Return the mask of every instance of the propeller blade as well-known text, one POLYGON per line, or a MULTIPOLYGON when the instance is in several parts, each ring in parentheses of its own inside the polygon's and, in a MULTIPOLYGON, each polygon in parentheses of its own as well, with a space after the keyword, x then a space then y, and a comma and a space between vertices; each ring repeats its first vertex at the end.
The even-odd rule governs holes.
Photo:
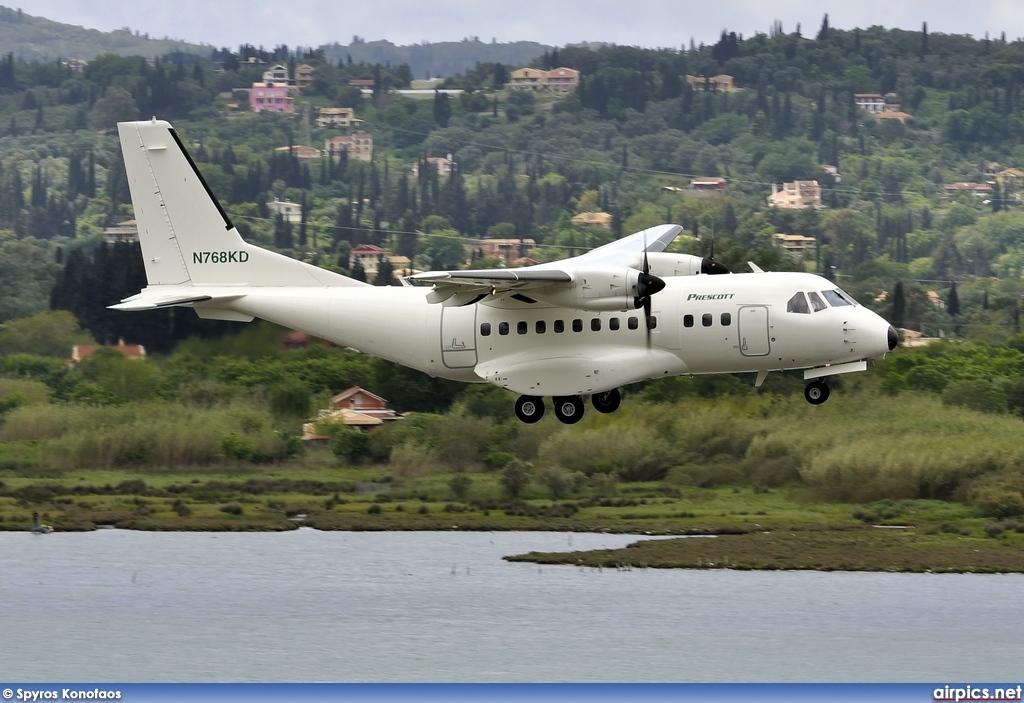
POLYGON ((709 255, 703 258, 701 264, 701 273, 710 275, 730 273, 729 269, 723 264, 714 260, 714 238, 711 238, 709 255))
POLYGON ((650 295, 644 298, 643 303, 645 322, 646 345, 649 351, 652 345, 651 330, 652 330, 651 321, 652 317, 651 304, 651 300, 650 295))

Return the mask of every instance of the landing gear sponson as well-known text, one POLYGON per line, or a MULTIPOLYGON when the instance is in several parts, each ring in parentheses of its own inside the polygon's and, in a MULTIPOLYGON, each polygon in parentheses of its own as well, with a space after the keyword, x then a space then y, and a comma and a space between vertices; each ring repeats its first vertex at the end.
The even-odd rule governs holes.
MULTIPOLYGON (((584 403, 582 398, 578 396, 553 397, 554 412, 557 418, 564 424, 574 424, 580 421, 584 414, 584 403)), ((515 413, 522 422, 530 424, 537 422, 543 417, 545 408, 541 397, 524 395, 519 397, 515 404, 515 413)), ((617 388, 605 392, 593 395, 591 399, 594 408, 601 413, 611 413, 618 409, 621 402, 621 393, 617 388)))

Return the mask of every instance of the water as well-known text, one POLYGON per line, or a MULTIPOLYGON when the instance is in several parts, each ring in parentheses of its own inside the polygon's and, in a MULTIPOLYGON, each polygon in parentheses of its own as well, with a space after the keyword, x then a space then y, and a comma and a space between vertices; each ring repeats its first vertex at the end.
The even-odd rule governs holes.
POLYGON ((0 532, 0 679, 43 682, 92 681, 895 681, 1015 680, 1020 677, 1022 656, 1020 605, 1024 576, 650 570, 617 571, 504 563, 501 556, 535 550, 552 551, 623 546, 638 537, 552 533, 342 533, 305 530, 274 534, 149 533, 111 530, 38 536, 0 532))

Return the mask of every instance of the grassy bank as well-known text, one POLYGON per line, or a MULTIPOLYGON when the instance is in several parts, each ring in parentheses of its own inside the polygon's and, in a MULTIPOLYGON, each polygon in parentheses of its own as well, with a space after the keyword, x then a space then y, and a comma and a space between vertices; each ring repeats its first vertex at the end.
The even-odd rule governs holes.
POLYGON ((1018 573, 1024 571, 1024 542, 1018 539, 1000 539, 916 530, 893 530, 864 526, 845 529, 809 530, 786 530, 714 537, 640 541, 622 549, 564 553, 536 553, 507 557, 511 561, 574 565, 605 568, 678 568, 701 569, 932 572, 991 573, 1018 573))
POLYGON ((961 503, 923 499, 866 503, 823 502, 809 488, 796 484, 772 489, 738 485, 672 486, 659 481, 619 484, 605 495, 590 489, 568 499, 555 500, 535 485, 516 501, 503 498, 499 472, 475 472, 464 496, 455 498, 450 480, 461 474, 438 472, 397 478, 382 468, 342 467, 325 451, 277 465, 231 464, 198 469, 137 470, 106 469, 62 471, 52 469, 4 470, 0 473, 0 530, 27 530, 33 510, 59 531, 91 530, 106 525, 142 530, 209 531, 282 531, 304 526, 325 530, 494 530, 595 531, 665 535, 708 535, 716 538, 641 542, 621 551, 522 555, 513 560, 617 567, 1024 572, 1024 527, 1013 521, 992 522, 961 503), (878 529, 877 525, 913 527, 909 530, 878 529))

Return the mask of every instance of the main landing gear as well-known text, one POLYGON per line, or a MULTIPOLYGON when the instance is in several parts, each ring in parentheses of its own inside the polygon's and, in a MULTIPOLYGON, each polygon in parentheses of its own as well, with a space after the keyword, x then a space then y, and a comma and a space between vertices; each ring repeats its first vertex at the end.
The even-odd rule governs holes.
MULTIPOLYGON (((574 424, 580 421, 584 414, 584 400, 579 396, 553 397, 554 412, 559 421, 565 424, 574 424)), ((530 424, 538 422, 543 416, 545 408, 541 397, 524 395, 519 397, 515 404, 515 414, 522 422, 530 424)), ((602 393, 594 394, 591 398, 592 404, 596 410, 602 413, 611 413, 618 409, 621 402, 621 395, 618 389, 613 389, 602 393)))
POLYGON ((822 380, 815 380, 808 384, 805 388, 804 394, 807 401, 814 405, 818 405, 827 401, 830 395, 830 390, 827 384, 822 380))

